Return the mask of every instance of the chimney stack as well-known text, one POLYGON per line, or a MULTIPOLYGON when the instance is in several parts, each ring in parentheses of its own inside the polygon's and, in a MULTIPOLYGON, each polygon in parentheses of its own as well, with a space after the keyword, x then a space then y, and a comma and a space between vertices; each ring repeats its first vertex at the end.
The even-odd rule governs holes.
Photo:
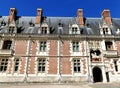
POLYGON ((15 20, 15 18, 17 14, 17 12, 15 8, 10 8, 10 10, 8 20, 9 23, 15 20))
POLYGON ((108 9, 104 9, 106 10, 103 10, 102 14, 102 18, 105 23, 111 25, 112 23, 111 19, 110 12, 108 9))
POLYGON ((83 14, 83 10, 82 9, 78 9, 77 13, 78 19, 80 26, 84 26, 84 21, 83 14))
POLYGON ((42 9, 40 8, 37 9, 36 21, 36 25, 40 25, 42 16, 42 9))

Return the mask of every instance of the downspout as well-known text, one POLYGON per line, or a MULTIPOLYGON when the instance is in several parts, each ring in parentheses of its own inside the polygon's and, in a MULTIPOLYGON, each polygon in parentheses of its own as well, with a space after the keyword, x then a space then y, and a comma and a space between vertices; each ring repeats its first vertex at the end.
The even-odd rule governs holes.
POLYGON ((26 62, 26 66, 25 73, 24 82, 27 83, 28 71, 29 65, 30 53, 32 41, 31 40, 31 36, 29 36, 28 45, 27 57, 25 58, 27 58, 26 62))

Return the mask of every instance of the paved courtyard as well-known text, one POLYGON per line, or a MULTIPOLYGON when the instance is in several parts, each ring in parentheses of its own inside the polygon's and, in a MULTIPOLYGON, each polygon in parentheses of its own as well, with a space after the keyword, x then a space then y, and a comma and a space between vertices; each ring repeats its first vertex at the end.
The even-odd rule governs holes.
POLYGON ((37 83, 33 84, 23 84, 25 83, 21 84, 2 84, 1 82, 0 87, 1 88, 120 88, 120 84, 118 83, 92 83, 94 84, 90 83, 86 83, 74 84, 41 84, 37 83))

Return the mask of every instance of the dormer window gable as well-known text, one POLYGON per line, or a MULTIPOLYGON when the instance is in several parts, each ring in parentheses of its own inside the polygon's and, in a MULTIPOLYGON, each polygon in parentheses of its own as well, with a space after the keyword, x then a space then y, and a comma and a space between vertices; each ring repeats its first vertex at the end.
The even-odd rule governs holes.
POLYGON ((70 29, 71 29, 70 32, 70 34, 80 34, 79 28, 77 24, 73 24, 70 29))
POLYGON ((64 32, 63 33, 64 28, 64 24, 60 22, 59 22, 57 26, 58 28, 58 32, 57 30, 58 34, 63 34, 64 32))
POLYGON ((105 35, 110 35, 111 33, 111 29, 108 27, 103 27, 102 30, 102 34, 105 35))
POLYGON ((41 25, 41 28, 40 33, 43 34, 49 34, 49 29, 47 24, 45 23, 41 25))
POLYGON ((111 30, 110 26, 105 23, 103 23, 100 27, 100 34, 103 35, 111 35, 111 30))
POLYGON ((10 26, 8 32, 9 33, 14 33, 15 27, 14 26, 10 26))
POLYGON ((47 34, 47 27, 42 27, 41 30, 41 34, 47 34))
POLYGON ((16 30, 16 26, 9 26, 7 30, 7 33, 16 33, 17 29, 16 30))

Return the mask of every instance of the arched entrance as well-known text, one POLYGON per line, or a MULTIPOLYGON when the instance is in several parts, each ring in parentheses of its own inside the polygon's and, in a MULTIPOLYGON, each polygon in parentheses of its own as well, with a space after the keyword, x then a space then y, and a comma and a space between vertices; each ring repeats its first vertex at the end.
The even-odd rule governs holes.
POLYGON ((94 67, 93 70, 93 81, 96 82, 102 82, 103 81, 102 72, 100 68, 98 67, 94 67))

